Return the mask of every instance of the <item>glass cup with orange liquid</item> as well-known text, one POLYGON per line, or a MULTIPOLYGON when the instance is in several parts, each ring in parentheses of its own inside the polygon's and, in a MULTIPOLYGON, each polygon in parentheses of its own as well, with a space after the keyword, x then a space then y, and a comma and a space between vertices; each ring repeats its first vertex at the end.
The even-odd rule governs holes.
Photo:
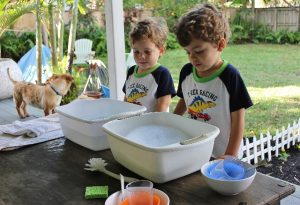
POLYGON ((130 183, 126 185, 126 199, 120 204, 125 205, 159 205, 160 203, 160 199, 156 196, 153 193, 153 184, 151 181, 145 180, 139 180, 130 183))

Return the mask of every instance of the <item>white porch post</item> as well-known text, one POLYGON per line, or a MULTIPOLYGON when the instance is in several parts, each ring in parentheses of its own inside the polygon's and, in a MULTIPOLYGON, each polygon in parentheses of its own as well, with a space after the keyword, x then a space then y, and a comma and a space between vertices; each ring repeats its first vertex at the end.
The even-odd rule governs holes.
POLYGON ((109 83, 110 91, 110 98, 114 99, 123 100, 124 96, 122 90, 126 77, 125 54, 124 26, 123 13, 123 0, 105 0, 105 6, 106 28, 107 39, 108 59, 109 77, 110 85, 109 83))

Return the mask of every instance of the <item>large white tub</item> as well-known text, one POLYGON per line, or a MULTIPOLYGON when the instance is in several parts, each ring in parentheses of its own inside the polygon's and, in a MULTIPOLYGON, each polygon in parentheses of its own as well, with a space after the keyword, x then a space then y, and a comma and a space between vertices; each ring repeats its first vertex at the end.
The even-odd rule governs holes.
POLYGON ((215 139, 219 133, 219 129, 217 127, 170 113, 164 113, 149 113, 120 120, 114 120, 103 125, 103 129, 108 135, 108 139, 113 156, 120 164, 141 176, 157 183, 163 183, 186 175, 194 172, 200 170, 202 165, 209 161, 212 151, 215 139))
POLYGON ((54 110, 58 113, 62 128, 65 137, 74 142, 85 147, 95 151, 103 150, 109 148, 108 142, 105 134, 102 129, 102 125, 107 122, 115 119, 119 119, 136 115, 140 114, 146 111, 145 107, 121 101, 104 98, 94 100, 89 100, 79 99, 72 102, 66 105, 58 107, 54 110))

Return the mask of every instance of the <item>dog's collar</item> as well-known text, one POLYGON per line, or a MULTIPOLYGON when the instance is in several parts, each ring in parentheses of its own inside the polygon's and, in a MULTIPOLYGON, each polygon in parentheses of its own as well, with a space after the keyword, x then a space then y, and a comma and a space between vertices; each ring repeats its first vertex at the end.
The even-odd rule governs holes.
POLYGON ((51 89, 56 93, 56 95, 62 96, 62 94, 57 91, 52 85, 50 85, 51 89))

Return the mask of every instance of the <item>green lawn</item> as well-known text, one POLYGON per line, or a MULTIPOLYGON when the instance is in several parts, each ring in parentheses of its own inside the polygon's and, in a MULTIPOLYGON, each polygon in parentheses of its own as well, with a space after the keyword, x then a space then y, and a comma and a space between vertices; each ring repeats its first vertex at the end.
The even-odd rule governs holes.
MULTIPOLYGON (((238 68, 243 78, 255 105, 247 110, 246 119, 245 136, 250 136, 264 134, 269 130, 273 135, 277 129, 281 130, 282 127, 292 123, 300 118, 300 45, 295 45, 245 44, 247 45, 229 45, 225 50, 222 57, 227 60, 238 68)), ((181 49, 176 50, 168 50, 164 56, 160 59, 160 63, 168 67, 174 79, 175 85, 177 87, 180 69, 187 61, 187 54, 181 49)), ((178 98, 174 97, 170 111, 173 111, 178 98)))

